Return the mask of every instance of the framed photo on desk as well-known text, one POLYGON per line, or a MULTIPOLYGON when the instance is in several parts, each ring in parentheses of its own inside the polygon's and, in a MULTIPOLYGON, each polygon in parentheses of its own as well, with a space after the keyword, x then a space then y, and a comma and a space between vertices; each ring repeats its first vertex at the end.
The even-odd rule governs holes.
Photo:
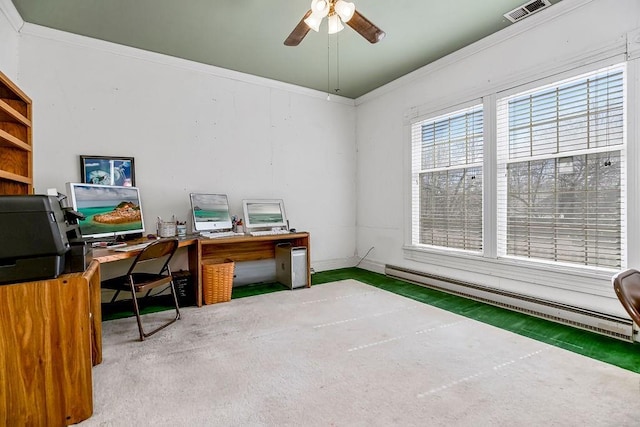
POLYGON ((80 159, 81 177, 82 183, 122 186, 135 186, 135 180, 134 157, 93 156, 85 155, 80 155, 80 159))

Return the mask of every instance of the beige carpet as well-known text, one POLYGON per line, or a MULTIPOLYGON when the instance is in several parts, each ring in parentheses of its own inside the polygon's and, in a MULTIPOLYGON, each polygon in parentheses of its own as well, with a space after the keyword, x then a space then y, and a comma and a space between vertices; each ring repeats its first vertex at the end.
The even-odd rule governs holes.
MULTIPOLYGON (((183 309, 183 319, 146 341, 139 343, 134 318, 104 322, 104 363, 94 368, 94 415, 81 426, 445 426, 635 426, 640 424, 640 375, 456 315, 352 280, 251 297, 215 305, 183 309)), ((146 320, 167 313, 146 316, 146 320)))

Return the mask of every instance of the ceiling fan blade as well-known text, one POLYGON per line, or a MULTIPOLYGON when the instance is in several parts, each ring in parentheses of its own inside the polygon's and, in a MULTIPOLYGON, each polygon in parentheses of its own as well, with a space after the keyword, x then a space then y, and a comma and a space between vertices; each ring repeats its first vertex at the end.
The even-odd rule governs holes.
POLYGON ((386 34, 379 28, 356 10, 353 16, 347 23, 347 24, 372 44, 378 42, 384 38, 386 34))
POLYGON ((303 17, 283 43, 287 46, 297 46, 301 42, 311 28, 303 21, 311 15, 312 11, 310 9, 303 17))

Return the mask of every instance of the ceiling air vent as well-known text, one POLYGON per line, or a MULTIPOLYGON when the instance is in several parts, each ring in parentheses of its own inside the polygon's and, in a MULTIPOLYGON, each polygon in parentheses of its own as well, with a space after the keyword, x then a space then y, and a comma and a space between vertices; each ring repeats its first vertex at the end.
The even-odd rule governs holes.
POLYGON ((551 6, 550 0, 532 0, 517 8, 503 15, 509 20, 514 23, 534 13, 551 6))

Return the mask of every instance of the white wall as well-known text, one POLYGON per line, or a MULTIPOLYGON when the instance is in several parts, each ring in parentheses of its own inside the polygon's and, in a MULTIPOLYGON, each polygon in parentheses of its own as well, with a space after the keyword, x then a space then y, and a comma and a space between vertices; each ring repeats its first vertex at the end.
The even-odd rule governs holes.
MULTIPOLYGON (((416 254, 402 248, 410 242, 409 229, 410 175, 408 126, 411 118, 437 111, 531 81, 575 68, 617 54, 623 61, 626 49, 627 33, 640 28, 640 3, 636 0, 598 0, 592 1, 564 0, 552 7, 435 63, 404 77, 357 100, 358 197, 357 210, 357 247, 359 257, 374 247, 362 266, 381 272, 385 264, 389 264, 519 292, 621 315, 625 314, 616 299, 607 274, 590 274, 583 276, 535 270, 481 257, 447 256, 432 253, 416 254)), ((629 257, 631 263, 640 266, 640 252, 635 241, 639 240, 640 218, 637 214, 639 184, 634 166, 630 166, 629 257)), ((638 110, 634 105, 629 105, 629 152, 631 165, 639 165, 640 159, 636 150, 638 110)), ((629 61, 630 90, 637 93, 637 58, 629 61)))
POLYGON ((20 86, 33 100, 34 122, 33 128, 35 185, 38 194, 53 186, 64 193, 66 182, 80 180, 79 154, 134 156, 136 186, 140 187, 148 231, 155 231, 154 218, 174 215, 187 220, 190 192, 220 192, 228 194, 232 212, 241 216, 242 198, 284 198, 291 227, 311 232, 311 264, 318 270, 351 265, 355 249, 355 109, 353 101, 334 97, 330 103, 324 94, 242 74, 25 24, 20 39, 20 86))
POLYGON ((9 0, 0 0, 0 71, 6 75, 15 83, 17 83, 18 77, 18 51, 19 37, 17 29, 22 23, 17 12, 9 0))

